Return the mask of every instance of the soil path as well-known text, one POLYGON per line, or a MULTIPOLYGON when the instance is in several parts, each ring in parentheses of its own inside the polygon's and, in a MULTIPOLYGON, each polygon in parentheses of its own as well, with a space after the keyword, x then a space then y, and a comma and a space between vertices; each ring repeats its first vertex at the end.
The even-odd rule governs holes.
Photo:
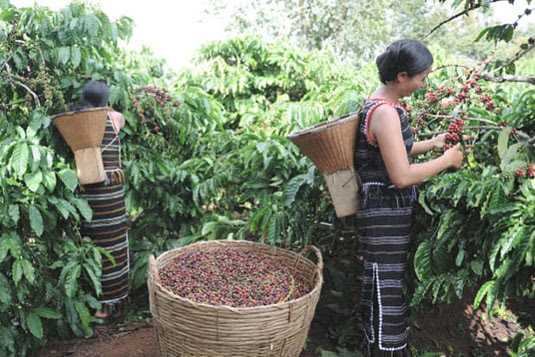
MULTIPOLYGON (((470 297, 460 301, 456 301, 449 305, 437 305, 424 308, 416 314, 417 324, 413 330, 412 341, 413 351, 423 352, 428 351, 438 352, 443 356, 504 356, 509 355, 507 340, 513 338, 530 320, 535 309, 535 302, 524 303, 508 308, 501 316, 488 320, 485 309, 473 310, 470 297)), ((35 357, 57 357, 61 356, 92 357, 158 357, 158 347, 154 328, 150 321, 144 322, 133 322, 112 326, 99 326, 95 328, 95 336, 90 339, 78 339, 52 344, 41 350, 35 357)), ((302 352, 301 357, 317 357, 321 355, 320 349, 335 350, 325 339, 328 327, 316 319, 312 323, 309 335, 311 342, 307 350, 302 352)))

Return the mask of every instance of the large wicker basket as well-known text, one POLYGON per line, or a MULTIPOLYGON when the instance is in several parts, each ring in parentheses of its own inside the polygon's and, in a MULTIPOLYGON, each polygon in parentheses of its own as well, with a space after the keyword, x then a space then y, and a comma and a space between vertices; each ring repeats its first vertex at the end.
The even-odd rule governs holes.
POLYGON ((306 339, 319 297, 323 279, 322 275, 323 263, 321 254, 317 248, 309 245, 299 254, 287 250, 247 241, 206 241, 168 251, 156 259, 150 255, 147 275, 151 313, 156 330, 161 356, 299 356, 306 339), (305 278, 312 285, 312 290, 304 296, 283 303, 256 307, 238 308, 197 303, 185 298, 180 297, 166 289, 161 283, 158 272, 177 256, 195 250, 210 250, 228 246, 240 250, 251 250, 277 260, 305 278), (315 264, 304 256, 308 250, 314 250, 319 262, 315 264))
POLYGON ((324 174, 337 216, 342 217, 356 213, 357 205, 358 183, 354 168, 354 151, 357 132, 359 125, 359 113, 353 113, 348 115, 322 123, 291 133, 288 137, 314 164, 320 171, 324 174))
POLYGON ((79 111, 63 113, 52 117, 54 124, 71 149, 74 153, 79 181, 83 185, 101 182, 105 180, 105 175, 101 153, 101 145, 104 135, 107 117, 107 108, 92 108, 79 111))

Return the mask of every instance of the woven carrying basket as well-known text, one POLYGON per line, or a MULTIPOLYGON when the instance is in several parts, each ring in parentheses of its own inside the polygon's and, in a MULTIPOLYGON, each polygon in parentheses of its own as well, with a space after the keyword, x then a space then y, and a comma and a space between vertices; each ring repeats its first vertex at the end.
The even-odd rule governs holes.
POLYGON ((105 175, 101 153, 101 145, 104 135, 106 124, 108 108, 92 108, 74 112, 68 112, 52 117, 54 124, 75 155, 78 176, 79 180, 82 185, 105 181, 105 175))
POLYGON ((342 217, 354 214, 357 210, 359 185, 354 169, 354 153, 355 143, 359 122, 359 113, 357 112, 336 119, 315 125, 292 133, 288 137, 314 164, 324 175, 337 216, 342 217))
POLYGON ((287 250, 247 241, 206 241, 168 251, 156 259, 151 254, 147 271, 150 306, 159 344, 160 356, 299 356, 306 339, 319 297, 323 279, 322 275, 323 261, 320 251, 316 247, 308 246, 299 254, 287 250), (184 253, 196 250, 210 250, 219 248, 230 248, 253 251, 278 261, 301 275, 311 285, 312 290, 302 297, 278 304, 244 308, 238 308, 227 306, 219 306, 197 303, 174 294, 162 286, 158 271, 168 265, 171 260, 184 253), (305 253, 312 249, 317 256, 318 264, 314 263, 305 257, 305 253))
POLYGON ((322 123, 291 133, 288 137, 314 164, 323 174, 327 175, 354 167, 354 152, 355 142, 359 120, 358 113, 354 113, 322 123))

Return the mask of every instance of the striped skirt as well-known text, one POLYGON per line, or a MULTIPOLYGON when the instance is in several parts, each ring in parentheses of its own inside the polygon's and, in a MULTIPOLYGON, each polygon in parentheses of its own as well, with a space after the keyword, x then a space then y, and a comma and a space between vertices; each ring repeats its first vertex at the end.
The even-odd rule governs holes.
POLYGON ((359 209, 357 213, 357 224, 361 253, 364 259, 363 280, 361 291, 361 311, 365 332, 368 342, 372 344, 377 343, 380 350, 387 351, 394 351, 404 349, 408 344, 409 313, 403 294, 403 281, 405 272, 408 247, 410 239, 413 219, 413 210, 412 205, 416 196, 415 187, 399 190, 394 187, 389 188, 380 184, 367 183, 363 185, 363 191, 359 200, 359 209), (374 315, 378 316, 378 321, 374 321, 374 315), (374 304, 379 310, 374 312, 374 304))
POLYGON ((99 302, 111 304, 127 297, 129 288, 129 265, 128 242, 124 196, 124 188, 123 183, 107 185, 104 183, 84 186, 83 196, 88 202, 93 211, 93 221, 82 223, 82 234, 91 238, 97 246, 106 249, 115 260, 115 265, 105 255, 102 259, 102 274, 101 278, 102 288, 102 296, 99 302))

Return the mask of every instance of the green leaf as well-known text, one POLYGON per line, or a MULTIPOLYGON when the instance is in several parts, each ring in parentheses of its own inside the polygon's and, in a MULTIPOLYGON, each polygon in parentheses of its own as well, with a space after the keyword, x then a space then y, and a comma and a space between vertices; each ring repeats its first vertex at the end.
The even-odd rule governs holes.
POLYGON ((71 62, 73 66, 75 69, 79 66, 81 59, 81 52, 79 48, 77 47, 71 47, 71 62))
MULTIPOLYGON (((474 308, 476 309, 479 307, 480 303, 485 296, 489 291, 495 287, 496 281, 492 280, 490 280, 483 284, 483 285, 479 290, 474 300, 474 308)), ((491 310, 493 306, 488 306, 488 309, 491 310)))
POLYGON ((506 152, 504 153, 502 159, 501 157, 500 167, 502 171, 505 171, 506 167, 515 159, 518 157, 518 150, 524 145, 520 143, 516 143, 507 148, 506 152))
POLYGON ((418 201, 419 203, 427 214, 430 215, 434 215, 434 213, 428 206, 425 201, 425 196, 424 194, 420 194, 418 198, 418 201))
POLYGON ((33 205, 32 204, 29 208, 30 225, 36 234, 37 236, 41 236, 44 228, 42 216, 39 210, 33 205))
POLYGON ((11 204, 9 207, 9 215, 15 224, 17 224, 20 218, 20 213, 19 206, 15 204, 11 204))
POLYGON ((25 175, 24 179, 27 186, 32 192, 36 192, 38 189, 43 179, 43 176, 40 170, 32 173, 25 175))
POLYGON ((58 174, 61 180, 65 185, 71 192, 75 192, 74 191, 78 185, 78 179, 76 173, 72 170, 68 169, 64 169, 60 171, 59 170, 58 174))
POLYGON ((29 284, 33 284, 35 280, 35 269, 30 261, 26 260, 27 259, 22 259, 22 267, 24 275, 29 282, 31 283, 29 284))
POLYGON ((61 64, 65 65, 68 61, 70 57, 70 48, 68 47, 60 47, 58 50, 58 60, 61 64))
POLYGON ((480 32, 474 41, 474 42, 478 42, 482 37, 490 31, 490 28, 486 28, 480 32))
POLYGON ((26 171, 28 163, 29 157, 29 149, 27 143, 23 143, 15 146, 12 153, 11 161, 11 165, 16 174, 23 176, 26 171))
POLYGON ((56 176, 55 172, 51 171, 50 171, 43 173, 43 181, 42 179, 43 184, 45 187, 49 192, 53 192, 56 186, 56 176))
POLYGON ((7 306, 11 305, 12 298, 11 293, 10 284, 8 280, 4 275, 0 273, 0 302, 5 305, 7 306))
POLYGON ((289 206, 295 201, 295 198, 300 188, 307 180, 307 175, 304 174, 293 177, 285 187, 284 194, 285 194, 285 198, 284 205, 289 206))
POLYGON ((478 260, 472 260, 470 263, 471 268, 473 272, 479 276, 481 276, 483 273, 483 269, 484 265, 483 262, 482 262, 478 260))
POLYGON ((526 162, 525 162, 521 160, 514 160, 510 162, 504 167, 504 171, 509 172, 515 172, 517 169, 522 167, 526 165, 526 162))
POLYGON ((78 284, 77 280, 79 277, 81 272, 81 268, 80 265, 76 265, 76 266, 67 272, 67 275, 65 281, 65 286, 64 284, 66 294, 69 298, 73 298, 75 295, 78 289, 78 284))
POLYGON ((11 251, 11 256, 15 258, 19 258, 21 256, 22 252, 21 241, 17 233, 13 232, 7 235, 3 235, 3 238, 7 240, 9 245, 10 253, 11 251))
POLYGON ((12 355, 15 355, 15 338, 13 330, 11 330, 4 326, 0 326, 0 346, 6 346, 4 347, 8 349, 8 351, 12 352, 12 355))
POLYGON ((9 251, 9 242, 7 238, 5 240, 3 235, 1 238, 0 236, 0 264, 4 260, 7 255, 9 251))
POLYGON ((275 244, 280 232, 279 229, 279 213, 278 213, 271 215, 269 222, 268 231, 268 235, 269 241, 271 244, 275 244))
POLYGON ((497 146, 500 159, 503 160, 503 158, 507 150, 510 133, 511 133, 512 129, 511 127, 507 127, 503 128, 499 135, 498 140, 498 144, 497 146))
POLYGON ((510 345, 513 352, 517 353, 520 343, 522 340, 524 336, 524 333, 520 332, 518 333, 517 333, 511 342, 510 345))
POLYGON ((90 222, 92 220, 92 216, 93 212, 87 201, 83 199, 79 198, 76 198, 72 200, 86 221, 90 222))
POLYGON ((89 277, 96 294, 96 296, 100 296, 102 291, 101 287, 101 283, 100 279, 95 271, 93 266, 87 263, 86 262, 83 266, 85 271, 89 277))
POLYGON ((23 271, 22 260, 17 258, 13 264, 12 271, 12 276, 13 280, 15 283, 15 285, 19 285, 18 284, 22 278, 23 274, 23 271))
POLYGON ((74 302, 76 310, 84 328, 88 328, 90 323, 92 320, 92 316, 84 302, 79 300, 77 300, 74 302))
POLYGON ((459 267, 461 266, 464 259, 465 253, 465 251, 461 249, 458 253, 456 259, 455 263, 457 267, 459 267))
POLYGON ((40 317, 50 319, 58 319, 62 318, 62 314, 52 309, 47 307, 41 306, 42 307, 37 307, 32 309, 32 311, 39 315, 40 317))
POLYGON ((63 199, 58 199, 54 204, 55 206, 64 219, 67 219, 69 216, 71 208, 74 208, 67 200, 63 199))
POLYGON ((84 17, 83 19, 84 29, 92 36, 96 36, 98 32, 99 26, 100 23, 98 19, 94 14, 90 14, 90 15, 84 17))
POLYGON ((424 241, 419 245, 414 258, 414 266, 415 272, 419 280, 422 281, 430 275, 431 271, 432 242, 424 241))
MULTIPOLYGON (((108 250, 101 247, 96 247, 96 249, 110 261, 112 265, 115 265, 116 263, 115 259, 110 253, 108 250)), ((213 223, 215 223, 214 221, 213 223)))
POLYGON ((32 310, 28 316, 27 317, 27 324, 28 328, 30 331, 36 338, 41 339, 43 338, 43 328, 41 319, 37 313, 36 313, 32 310))

